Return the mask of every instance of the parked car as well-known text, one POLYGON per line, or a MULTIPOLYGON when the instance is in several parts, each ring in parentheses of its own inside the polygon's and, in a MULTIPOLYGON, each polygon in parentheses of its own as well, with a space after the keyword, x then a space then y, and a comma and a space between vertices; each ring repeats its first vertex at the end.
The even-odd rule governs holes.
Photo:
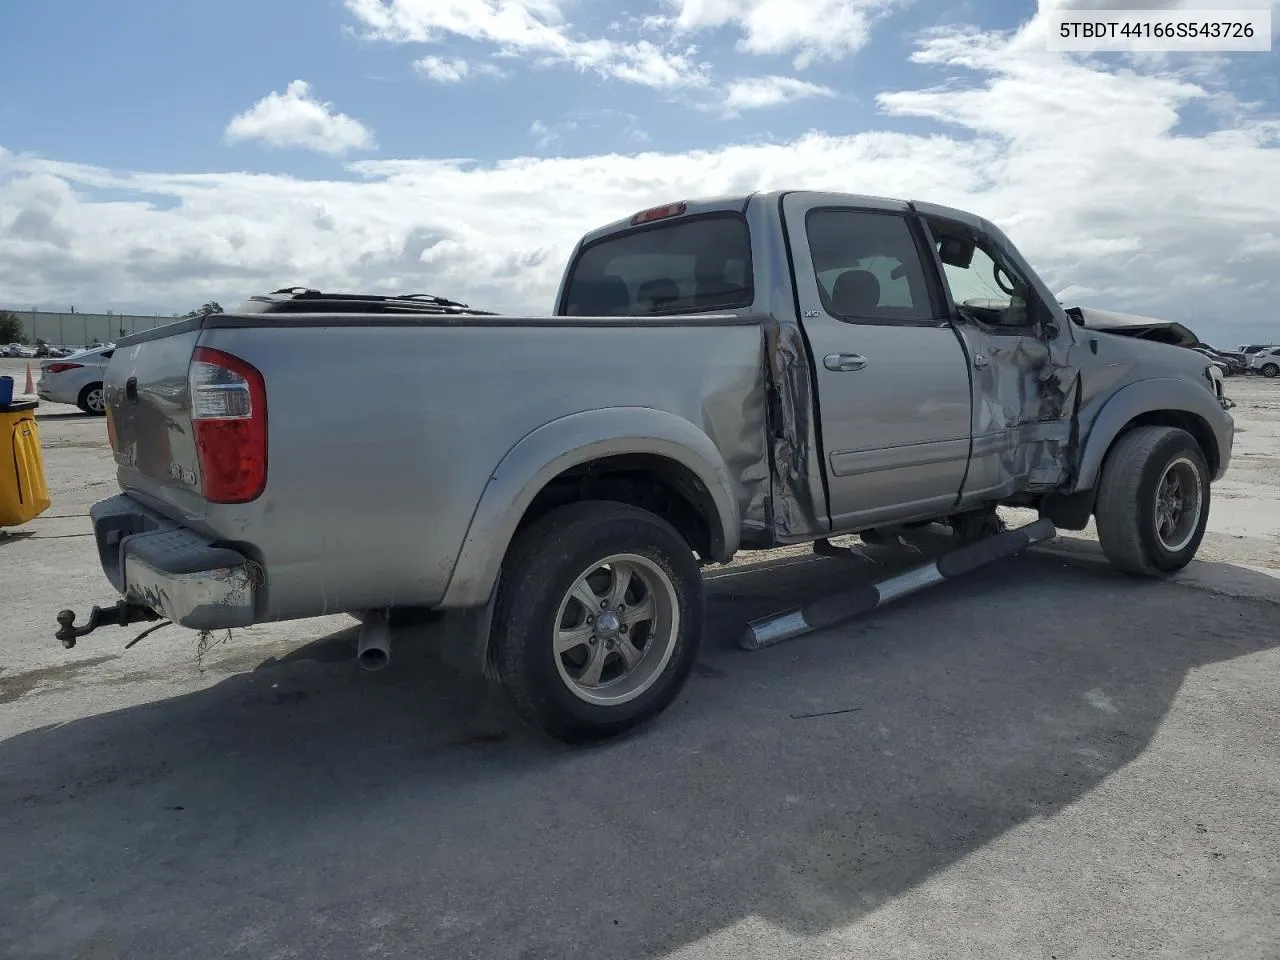
POLYGON ((1192 348, 1203 354, 1223 367, 1225 376, 1232 376, 1244 374, 1249 366, 1244 354, 1221 351, 1202 343, 1192 348))
POLYGON ((74 633, 74 613, 59 615, 64 643, 96 627, 162 617, 197 630, 349 612, 365 619, 358 647, 376 665, 390 655, 385 616, 401 607, 441 611, 469 642, 475 665, 502 684, 519 712, 553 736, 570 741, 613 736, 661 712, 678 694, 696 660, 705 616, 699 562, 728 562, 736 553, 944 519, 959 528, 1003 504, 1034 508, 1061 528, 1084 529, 1092 516, 1110 562, 1130 574, 1155 577, 1183 568, 1197 552, 1209 514, 1211 483, 1226 471, 1234 428, 1206 358, 1190 350, 1089 328, 1071 319, 1006 235, 986 220, 948 207, 836 193, 778 192, 667 204, 592 231, 574 248, 551 317, 498 317, 438 298, 356 297, 295 289, 121 339, 105 375, 108 424, 121 492, 90 511, 105 575, 124 600, 74 633), (334 371, 366 388, 334 395, 334 371))
POLYGON ((1256 352, 1251 355, 1250 366, 1253 371, 1269 378, 1273 378, 1280 374, 1280 347, 1268 347, 1256 352))
POLYGON ((1233 375, 1231 366, 1228 361, 1222 359, 1217 356, 1211 351, 1201 348, 1197 348, 1193 347, 1192 349, 1204 356, 1221 372, 1224 377, 1233 375))
POLYGON ((68 355, 73 351, 71 348, 60 345, 48 344, 41 344, 36 347, 35 357, 40 358, 58 358, 68 355))
POLYGON ((114 350, 109 346, 64 357, 46 359, 41 362, 41 375, 36 387, 38 397, 46 401, 76 405, 84 412, 102 416, 106 410, 103 391, 104 375, 114 350))
POLYGON ((10 358, 34 358, 35 354, 35 349, 24 344, 14 343, 10 343, 5 349, 4 355, 10 358))

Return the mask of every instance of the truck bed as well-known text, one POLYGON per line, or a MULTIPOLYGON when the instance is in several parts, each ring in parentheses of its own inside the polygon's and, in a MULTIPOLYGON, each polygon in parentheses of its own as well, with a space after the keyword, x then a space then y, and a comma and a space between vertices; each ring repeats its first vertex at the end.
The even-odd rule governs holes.
POLYGON ((577 414, 631 407, 662 411, 695 426, 719 450, 742 515, 760 516, 770 483, 766 445, 764 339, 760 321, 731 315, 594 318, 443 316, 219 314, 171 325, 120 341, 107 375, 108 414, 120 485, 127 497, 222 546, 234 548, 261 566, 265 576, 254 601, 257 621, 395 606, 435 606, 444 602, 458 557, 485 487, 499 479, 505 455, 535 430, 577 414), (211 503, 201 495, 201 473, 193 436, 188 373, 196 347, 223 351, 257 368, 266 386, 267 474, 264 493, 247 503, 211 503))

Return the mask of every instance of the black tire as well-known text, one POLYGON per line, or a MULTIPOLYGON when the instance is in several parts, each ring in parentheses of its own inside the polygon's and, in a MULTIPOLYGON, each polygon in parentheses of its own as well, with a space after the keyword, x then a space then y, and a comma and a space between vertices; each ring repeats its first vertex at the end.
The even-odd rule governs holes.
POLYGON ((1103 466, 1094 513, 1101 547, 1111 564, 1120 571, 1141 576, 1159 576, 1180 570, 1193 559, 1203 538, 1210 509, 1209 469, 1202 451, 1192 435, 1175 427, 1147 426, 1133 428, 1118 439, 1108 453, 1103 466), (1199 506, 1194 521, 1187 520, 1187 531, 1170 546, 1158 534, 1157 491, 1167 472, 1176 469, 1197 492, 1199 506))
POLYGON ((101 416, 105 415, 106 410, 103 395, 103 386, 101 382, 87 384, 82 390, 77 398, 76 405, 84 412, 92 415, 101 416))
MULTIPOLYGON (((490 640, 499 678, 518 712, 528 721, 561 742, 576 743, 607 739, 640 725, 661 713, 678 696, 695 662, 703 631, 704 605, 702 578, 690 546, 669 523, 648 511, 616 502, 586 501, 558 508, 533 523, 517 537, 503 565, 490 640), (653 602, 666 606, 669 626, 658 645, 651 647, 658 633, 648 636, 635 676, 652 653, 647 668, 653 679, 628 701, 606 705, 584 699, 564 665, 571 653, 556 652, 555 641, 571 590, 591 567, 620 554, 633 555, 650 565, 641 576, 641 588, 650 589, 646 578, 661 580, 656 571, 665 576, 664 593, 653 602)), ((622 664, 610 654, 603 654, 615 667, 622 664)))
POLYGON ((1274 363, 1267 363, 1260 369, 1264 377, 1273 378, 1280 374, 1280 366, 1274 363))

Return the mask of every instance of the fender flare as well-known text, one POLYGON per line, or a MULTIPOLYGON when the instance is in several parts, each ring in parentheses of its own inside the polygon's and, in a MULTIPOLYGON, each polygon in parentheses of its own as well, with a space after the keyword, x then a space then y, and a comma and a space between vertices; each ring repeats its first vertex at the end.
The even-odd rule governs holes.
POLYGON ((1185 380, 1170 378, 1158 378, 1136 382, 1120 389, 1102 406, 1085 437, 1076 481, 1071 492, 1082 492, 1096 486, 1104 458, 1115 440, 1130 422, 1140 415, 1167 411, 1190 415, 1203 422, 1206 428, 1196 440, 1211 443, 1212 449, 1207 452, 1211 465, 1216 465, 1215 478, 1224 467, 1224 453, 1230 453, 1230 440, 1225 452, 1216 425, 1225 414, 1214 394, 1185 380))
POLYGON ((648 407, 616 407, 584 411, 553 420, 527 434, 505 454, 488 479, 473 515, 440 607, 457 609, 481 606, 491 598, 504 558, 519 522, 536 496, 554 478, 569 469, 596 459, 627 454, 645 454, 663 457, 691 471, 705 487, 717 515, 707 518, 711 527, 713 559, 725 561, 739 549, 740 517, 733 479, 712 439, 690 421, 671 413, 648 407))

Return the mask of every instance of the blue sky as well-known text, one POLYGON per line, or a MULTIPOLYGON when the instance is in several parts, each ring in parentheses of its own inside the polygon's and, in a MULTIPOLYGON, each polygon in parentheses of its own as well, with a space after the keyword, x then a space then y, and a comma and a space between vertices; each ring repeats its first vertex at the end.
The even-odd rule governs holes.
POLYGON ((304 282, 327 287, 389 289, 426 282, 504 309, 543 309, 576 233, 648 203, 725 189, 820 186, 955 202, 1002 222, 1050 281, 1086 303, 1239 327, 1276 298, 1280 259, 1279 73, 1275 54, 1068 57, 1046 53, 1037 7, 1004 1, 955 4, 882 0, 228 0, 215 6, 141 0, 120 4, 5 0, 0 15, 0 226, 0 303, 74 302, 114 308, 182 309, 211 295, 232 301, 265 285, 304 282), (1205 263, 1205 242, 1223 256, 1205 263))
MULTIPOLYGON (((441 43, 401 46, 363 37, 367 26, 338 0, 225 0, 219 6, 136 0, 124 5, 6 0, 5 31, 10 38, 0 70, 4 88, 0 119, 4 140, 42 155, 138 170, 224 169, 326 176, 334 170, 307 150, 265 153, 252 143, 223 143, 226 121, 272 90, 284 90, 290 81, 304 77, 315 94, 376 131, 379 154, 394 156, 459 156, 495 161, 518 152, 549 152, 529 130, 535 119, 559 133, 553 152, 588 153, 614 149, 688 150, 766 138, 788 140, 812 128, 851 134, 876 123, 875 94, 928 78, 929 70, 908 63, 913 32, 957 20, 952 4, 915 3, 889 13, 876 41, 853 59, 817 62, 803 72, 803 79, 835 90, 839 99, 817 98, 787 105, 786 109, 709 118, 652 88, 588 76, 571 67, 512 68, 513 78, 453 84, 434 83, 413 67, 416 59, 430 54, 491 62, 487 45, 454 36, 441 43)), ((786 53, 745 57, 734 49, 738 31, 726 25, 695 37, 699 57, 724 77, 795 74, 786 53)), ((628 8, 582 2, 568 7, 582 37, 618 35, 607 26, 628 8)), ((1029 14, 1026 5, 998 2, 964 19, 981 27, 1012 27, 1029 14)), ((933 125, 903 117, 880 127, 908 131, 924 130, 933 125)), ((657 14, 662 4, 636 4, 633 15, 657 14)))

